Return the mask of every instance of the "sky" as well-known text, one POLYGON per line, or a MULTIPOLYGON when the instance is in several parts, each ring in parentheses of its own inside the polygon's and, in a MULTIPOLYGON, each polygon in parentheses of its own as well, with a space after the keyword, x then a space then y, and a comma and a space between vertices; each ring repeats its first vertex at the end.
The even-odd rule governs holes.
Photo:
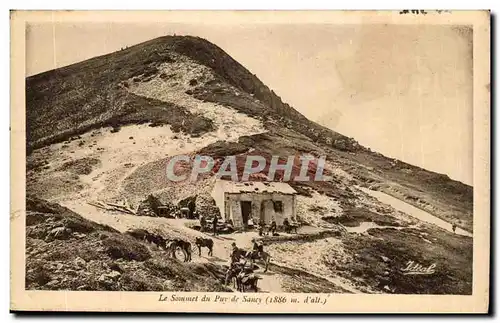
POLYGON ((383 154, 451 177, 472 186, 472 124, 472 76, 472 34, 471 29, 440 25, 393 25, 277 24, 257 24, 230 25, 201 22, 197 24, 185 24, 160 22, 140 23, 41 23, 28 25, 26 36, 26 75, 31 75, 77 62, 164 35, 192 35, 205 38, 223 49, 273 90, 286 102, 310 119, 357 140, 361 144, 383 154))

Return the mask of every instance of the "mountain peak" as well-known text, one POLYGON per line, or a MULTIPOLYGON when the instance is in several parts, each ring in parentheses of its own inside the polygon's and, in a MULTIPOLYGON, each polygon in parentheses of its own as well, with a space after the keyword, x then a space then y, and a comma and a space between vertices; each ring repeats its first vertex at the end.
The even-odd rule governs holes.
POLYGON ((203 38, 192 36, 163 36, 122 50, 27 78, 26 84, 27 98, 27 141, 28 150, 56 142, 61 142, 72 136, 81 134, 91 129, 122 124, 151 122, 168 123, 181 130, 189 132, 190 125, 177 125, 170 114, 165 112, 175 105, 179 111, 183 109, 174 102, 162 102, 133 96, 123 85, 128 83, 147 82, 160 77, 159 67, 175 63, 174 56, 180 55, 195 63, 208 68, 214 76, 210 81, 185 90, 196 99, 217 103, 233 108, 252 117, 262 118, 270 122, 278 122, 312 139, 332 145, 336 139, 343 140, 342 147, 354 147, 342 136, 309 120, 284 102, 271 89, 219 47, 203 38), (158 109, 162 110, 164 115, 158 113, 158 109), (46 96, 48 92, 56 95, 46 96), (55 125, 47 128, 46 124, 55 125))

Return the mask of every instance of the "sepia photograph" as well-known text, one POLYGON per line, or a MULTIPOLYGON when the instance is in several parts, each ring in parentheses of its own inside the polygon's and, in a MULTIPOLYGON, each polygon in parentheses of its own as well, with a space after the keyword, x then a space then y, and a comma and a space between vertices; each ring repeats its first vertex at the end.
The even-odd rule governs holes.
MULTIPOLYGON (((14 83, 12 110, 12 186, 11 240, 11 272, 16 268, 11 284, 19 297, 16 308, 82 309, 89 298, 105 298, 94 292, 115 292, 116 302, 92 310, 157 311, 199 311, 235 312, 270 311, 349 311, 358 296, 372 307, 382 295, 400 296, 417 311, 461 311, 457 304, 435 296, 461 296, 470 313, 488 309, 489 229, 489 12, 401 10, 381 12, 152 12, 11 12, 12 42, 14 83), (134 295, 148 295, 148 301, 127 308, 117 300, 134 295), (74 296, 73 306, 58 302, 58 292, 74 296), (46 299, 32 305, 29 299, 38 295, 46 299)), ((386 307, 398 312, 397 298, 388 298, 386 307)))

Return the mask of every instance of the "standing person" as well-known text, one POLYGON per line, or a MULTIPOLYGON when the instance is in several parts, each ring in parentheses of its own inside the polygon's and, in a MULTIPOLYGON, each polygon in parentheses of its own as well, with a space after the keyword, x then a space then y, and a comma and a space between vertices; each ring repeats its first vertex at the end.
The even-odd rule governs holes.
POLYGON ((216 236, 217 234, 217 229, 218 217, 215 215, 213 219, 213 223, 212 221, 213 227, 213 235, 216 236))
POLYGON ((277 225, 275 220, 273 219, 271 223, 270 230, 271 234, 274 236, 275 234, 277 229, 277 225))
POLYGON ((263 236, 265 225, 265 223, 263 219, 260 219, 259 224, 258 232, 259 236, 263 236))
POLYGON ((194 201, 190 200, 187 205, 189 211, 188 212, 188 217, 189 219, 193 219, 195 209, 195 205, 194 201))
POLYGON ((454 222, 454 224, 452 226, 453 233, 455 233, 457 226, 454 222))
POLYGON ((200 218, 200 223, 201 231, 204 232, 206 228, 206 224, 207 225, 206 219, 204 215, 201 215, 200 218))

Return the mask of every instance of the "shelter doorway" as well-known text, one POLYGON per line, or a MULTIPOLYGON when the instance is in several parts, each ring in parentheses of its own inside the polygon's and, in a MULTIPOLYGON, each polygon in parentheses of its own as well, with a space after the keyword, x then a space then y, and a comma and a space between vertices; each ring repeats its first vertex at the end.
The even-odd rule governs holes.
POLYGON ((243 225, 245 228, 248 227, 248 222, 251 215, 252 205, 253 204, 249 201, 241 201, 241 210, 243 225))
POLYGON ((263 200, 261 203, 260 215, 259 213, 260 217, 259 219, 261 221, 259 222, 266 223, 265 205, 265 203, 263 200))

